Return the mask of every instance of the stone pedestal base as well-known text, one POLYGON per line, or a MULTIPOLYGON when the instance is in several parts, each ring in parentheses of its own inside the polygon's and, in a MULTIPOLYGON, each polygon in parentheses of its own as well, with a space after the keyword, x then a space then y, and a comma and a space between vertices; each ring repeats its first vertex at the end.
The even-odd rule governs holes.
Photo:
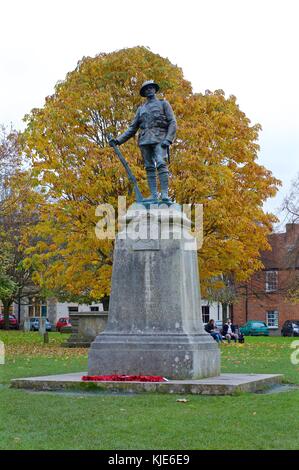
POLYGON ((226 395, 231 395, 242 392, 252 392, 263 391, 271 393, 271 387, 275 387, 272 392, 277 392, 277 387, 281 387, 280 391, 283 391, 282 387, 290 389, 296 389, 297 385, 280 385, 284 375, 276 374, 222 374, 216 377, 208 378, 197 380, 173 380, 161 382, 131 382, 121 381, 117 382, 113 381, 82 381, 82 376, 86 375, 86 372, 37 377, 21 378, 11 380, 11 387, 14 388, 43 391, 72 391, 77 390, 81 392, 91 393, 90 390, 114 394, 117 393, 158 393, 181 394, 226 395))
POLYGON ((219 349, 216 342, 211 342, 209 336, 203 335, 180 335, 172 334, 136 335, 103 333, 99 335, 93 344, 89 354, 89 375, 95 375, 100 374, 104 375, 113 374, 140 375, 157 375, 173 379, 196 379, 204 377, 211 377, 219 375, 219 349))
POLYGON ((170 207, 150 209, 136 208, 130 209, 125 217, 123 231, 119 233, 115 246, 108 324, 104 332, 98 335, 92 344, 89 354, 89 375, 107 374, 160 375, 170 379, 195 379, 220 375, 220 353, 218 345, 204 330, 201 318, 201 312, 196 241, 189 233, 190 222, 177 207, 174 211, 170 207))

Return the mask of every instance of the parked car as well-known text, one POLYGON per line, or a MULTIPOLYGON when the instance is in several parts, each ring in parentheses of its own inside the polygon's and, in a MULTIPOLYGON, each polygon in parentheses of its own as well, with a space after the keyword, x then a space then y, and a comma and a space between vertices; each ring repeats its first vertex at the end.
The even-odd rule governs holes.
POLYGON ((215 324, 216 328, 218 328, 221 332, 223 327, 223 322, 220 320, 215 320, 215 324))
POLYGON ((284 336, 299 336, 299 320, 288 320, 284 322, 284 323, 281 330, 281 335, 284 336))
POLYGON ((61 332, 62 328, 71 328, 72 326, 69 320, 70 319, 66 317, 63 317, 59 318, 56 324, 56 331, 57 331, 61 332))
MULTIPOLYGON (((31 317, 30 320, 30 330, 33 331, 37 331, 39 330, 40 322, 40 317, 31 317)), ((50 331, 52 330, 52 326, 48 319, 46 319, 46 331, 50 331)))
MULTIPOLYGON (((9 316, 9 328, 12 329, 18 330, 19 328, 19 324, 17 319, 14 314, 13 316, 12 314, 10 315, 9 316)), ((4 329, 5 324, 4 315, 2 314, 0 314, 0 329, 4 329)))
POLYGON ((269 336, 269 329, 265 322, 254 320, 250 320, 246 322, 246 324, 240 327, 240 332, 245 336, 269 336))

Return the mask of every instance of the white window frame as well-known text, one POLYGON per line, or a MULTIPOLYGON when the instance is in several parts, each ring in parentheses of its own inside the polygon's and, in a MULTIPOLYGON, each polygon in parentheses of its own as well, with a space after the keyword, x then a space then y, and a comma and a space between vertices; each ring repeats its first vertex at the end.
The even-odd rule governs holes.
POLYGON ((279 327, 279 311, 277 310, 268 310, 266 313, 266 323, 269 329, 278 329, 279 327), (274 315, 273 321, 274 319, 274 324, 272 324, 272 319, 269 323, 269 317, 270 315, 274 315))
POLYGON ((266 271, 266 275, 265 273, 266 279, 265 288, 266 292, 274 292, 278 290, 278 271, 274 270, 273 270, 266 271))

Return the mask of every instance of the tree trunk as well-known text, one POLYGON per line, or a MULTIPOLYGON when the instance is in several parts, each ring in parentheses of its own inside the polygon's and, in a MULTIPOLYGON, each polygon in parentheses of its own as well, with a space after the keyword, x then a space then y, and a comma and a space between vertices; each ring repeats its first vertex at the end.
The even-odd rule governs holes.
POLYGON ((5 301, 1 302, 3 303, 4 323, 4 330, 9 330, 9 318, 10 308, 12 304, 12 302, 10 301, 5 301))

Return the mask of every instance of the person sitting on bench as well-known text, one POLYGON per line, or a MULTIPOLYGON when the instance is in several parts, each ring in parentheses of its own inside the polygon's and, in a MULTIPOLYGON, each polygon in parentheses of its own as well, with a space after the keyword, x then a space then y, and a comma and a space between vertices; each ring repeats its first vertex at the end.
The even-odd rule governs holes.
POLYGON ((206 332, 210 334, 217 342, 217 343, 222 342, 222 337, 221 333, 217 330, 215 323, 216 322, 212 319, 211 318, 207 324, 206 324, 205 328, 206 332))
POLYGON ((232 338, 236 343, 238 339, 238 336, 235 329, 235 326, 232 324, 230 319, 229 318, 225 324, 224 324, 222 332, 224 337, 228 340, 229 344, 232 338))

